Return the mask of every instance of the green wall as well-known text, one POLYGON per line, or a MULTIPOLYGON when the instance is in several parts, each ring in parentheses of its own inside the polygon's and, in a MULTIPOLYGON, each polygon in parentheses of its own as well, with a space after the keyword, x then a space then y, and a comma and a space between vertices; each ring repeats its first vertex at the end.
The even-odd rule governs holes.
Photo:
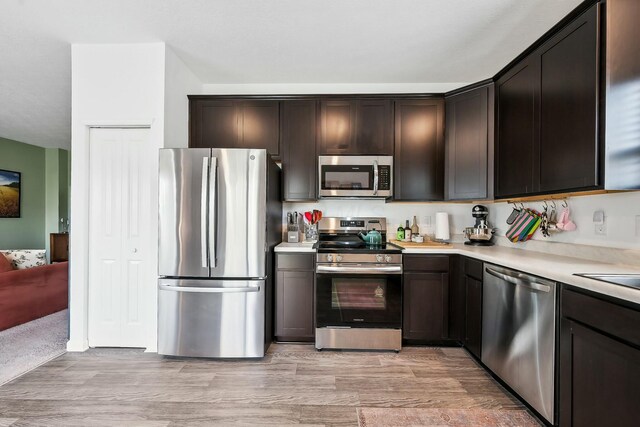
POLYGON ((69 173, 69 156, 68 151, 60 149, 48 149, 11 140, 0 138, 0 169, 21 172, 21 218, 0 218, 0 249, 48 249, 49 233, 58 231, 59 219, 68 217, 69 173))
POLYGON ((0 218, 0 249, 37 249, 45 247, 45 149, 43 148, 6 139, 0 137, 0 169, 21 172, 21 218, 0 218))

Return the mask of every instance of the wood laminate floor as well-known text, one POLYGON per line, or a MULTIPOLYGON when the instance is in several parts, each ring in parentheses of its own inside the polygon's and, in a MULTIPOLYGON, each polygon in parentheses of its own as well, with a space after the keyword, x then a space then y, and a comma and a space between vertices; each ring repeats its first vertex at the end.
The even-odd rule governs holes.
POLYGON ((272 345, 264 360, 221 361, 169 358, 127 349, 93 349, 83 353, 67 353, 0 388, 0 427, 30 425, 98 426, 251 425, 269 424, 273 425, 358 426, 357 408, 463 408, 524 410, 523 406, 490 377, 462 348, 404 348, 400 354, 381 352, 318 352, 310 345, 272 345))

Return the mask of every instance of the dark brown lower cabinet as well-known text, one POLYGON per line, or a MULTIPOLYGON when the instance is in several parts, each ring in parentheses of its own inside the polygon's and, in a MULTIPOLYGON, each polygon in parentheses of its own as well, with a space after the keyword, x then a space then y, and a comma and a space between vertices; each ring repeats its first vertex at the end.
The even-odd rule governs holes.
POLYGON ((314 297, 314 283, 313 254, 277 254, 275 301, 275 337, 277 341, 313 341, 315 336, 314 297))
POLYGON ((448 340, 449 292, 449 256, 429 256, 405 255, 405 273, 403 279, 403 339, 408 342, 417 344, 444 341, 448 340))
POLYGON ((483 285, 482 281, 476 279, 469 276, 465 276, 465 287, 467 296, 466 301, 465 334, 464 344, 468 351, 478 358, 481 358, 482 334, 482 299, 483 285))
POLYGON ((478 358, 481 358, 482 330, 482 307, 483 285, 483 263, 478 260, 466 257, 460 257, 458 269, 458 277, 456 286, 460 289, 457 291, 462 297, 462 301, 458 300, 455 304, 462 313, 459 317, 461 317, 462 326, 457 338, 464 346, 468 351, 478 358))
POLYGON ((561 426, 637 426, 640 419, 640 398, 638 392, 640 381, 640 306, 636 309, 600 299, 564 288, 562 294, 562 308, 560 352, 560 365, 559 420, 561 426))

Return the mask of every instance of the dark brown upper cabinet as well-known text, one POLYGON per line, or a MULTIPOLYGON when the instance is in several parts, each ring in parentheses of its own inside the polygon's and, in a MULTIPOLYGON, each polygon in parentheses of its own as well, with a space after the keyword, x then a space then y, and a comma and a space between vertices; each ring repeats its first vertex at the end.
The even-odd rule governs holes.
POLYGON ((282 118, 281 123, 282 147, 282 163, 285 201, 298 201, 315 200, 317 196, 316 139, 317 131, 317 102, 314 98, 310 100, 290 100, 282 101, 282 118))
POLYGON ((320 128, 319 155, 329 155, 354 154, 356 150, 355 141, 356 100, 322 100, 320 103, 320 128))
POLYGON ((596 4, 562 28, 531 54, 515 65, 498 80, 496 86, 497 119, 495 195, 499 198, 537 194, 584 190, 601 188, 600 139, 598 134, 600 115, 599 109, 600 79, 600 4, 596 4))
POLYGON ((638 112, 638 82, 640 82, 640 56, 638 52, 638 40, 640 40, 640 2, 632 0, 607 0, 606 5, 606 91, 607 108, 606 115, 606 156, 605 183, 606 189, 615 190, 640 190, 640 176, 638 172, 640 165, 640 116, 638 112))
POLYGON ((237 101, 230 99, 218 99, 214 100, 206 99, 190 99, 190 124, 189 147, 202 148, 235 148, 239 146, 239 135, 238 112, 237 101))
POLYGON ((392 101, 388 99, 322 99, 320 103, 320 124, 319 155, 350 155, 354 154, 375 155, 391 155, 393 151, 392 126, 392 101))
POLYGON ((238 103, 240 142, 242 148, 260 148, 265 149, 270 153, 272 157, 280 157, 279 110, 280 101, 264 100, 245 100, 238 103))
POLYGON ((504 75, 496 84, 497 110, 497 135, 495 157, 496 164, 495 187, 496 197, 523 195, 537 191, 534 185, 534 152, 538 138, 538 129, 539 117, 538 113, 540 80, 539 75, 539 56, 529 56, 504 75))
POLYGON ((356 144, 359 154, 393 155, 393 144, 392 99, 362 99, 358 100, 356 112, 356 144))
POLYGON ((598 151, 599 86, 600 5, 595 5, 549 40, 539 49, 541 77, 540 94, 540 144, 539 151, 540 167, 538 192, 551 192, 594 187, 599 185, 598 151))
POLYGON ((446 182, 445 182, 447 200, 484 199, 493 197, 493 157, 494 143, 493 139, 494 103, 494 92, 493 83, 466 92, 451 96, 446 98, 446 127, 445 132, 446 182))
POLYGON ((443 200, 444 196, 444 99, 439 99, 395 100, 395 139, 394 162, 394 200, 405 201, 418 201, 443 200))
POLYGON ((280 152, 279 101, 273 100, 214 99, 198 98, 190 98, 190 131, 189 146, 201 148, 252 148, 265 149, 274 157, 279 158, 280 152))

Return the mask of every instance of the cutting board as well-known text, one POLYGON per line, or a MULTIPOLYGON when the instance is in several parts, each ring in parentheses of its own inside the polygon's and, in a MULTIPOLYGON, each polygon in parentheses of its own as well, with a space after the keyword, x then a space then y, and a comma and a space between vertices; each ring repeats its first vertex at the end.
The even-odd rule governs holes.
POLYGON ((388 242, 403 248, 415 248, 420 247, 425 248, 429 247, 433 248, 440 247, 449 247, 452 245, 449 243, 445 243, 430 241, 426 241, 421 243, 411 242, 402 242, 395 240, 391 240, 388 242))

